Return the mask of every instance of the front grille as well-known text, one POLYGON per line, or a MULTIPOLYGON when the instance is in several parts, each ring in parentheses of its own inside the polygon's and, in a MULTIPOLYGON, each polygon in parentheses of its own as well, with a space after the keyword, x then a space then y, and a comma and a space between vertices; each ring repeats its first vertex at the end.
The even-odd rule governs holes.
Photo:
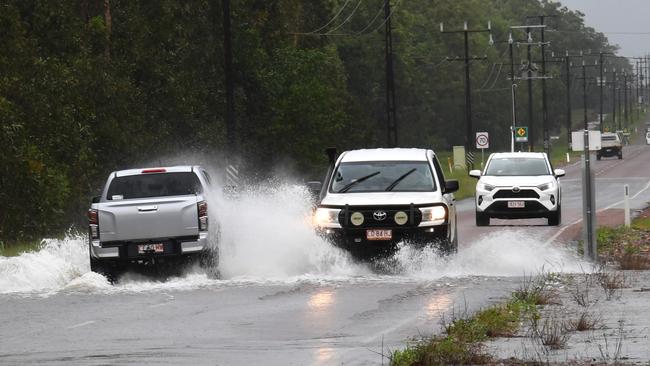
POLYGON ((522 189, 517 192, 513 192, 512 189, 501 189, 494 194, 493 198, 498 199, 514 199, 529 198, 538 199, 540 198, 539 194, 535 191, 531 189, 522 189))
POLYGON ((406 206, 374 207, 357 207, 351 206, 347 208, 347 221, 346 218, 346 209, 342 209, 339 215, 339 222, 346 228, 372 228, 395 227, 416 227, 420 224, 422 217, 420 210, 416 207, 406 206), (363 215, 364 219, 363 223, 358 226, 353 225, 351 221, 351 215, 357 211, 363 215), (408 218, 407 222, 402 225, 397 224, 394 218, 396 213, 401 211, 405 212, 408 218), (386 216, 384 220, 377 220, 374 216, 374 212, 385 212, 386 216))

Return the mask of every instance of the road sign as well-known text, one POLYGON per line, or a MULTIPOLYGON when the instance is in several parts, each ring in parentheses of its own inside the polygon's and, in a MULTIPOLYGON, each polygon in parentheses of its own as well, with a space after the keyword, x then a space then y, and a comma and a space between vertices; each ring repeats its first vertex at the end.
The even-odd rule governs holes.
POLYGON ((479 149, 488 149, 489 147, 489 136, 488 132, 477 132, 476 135, 476 148, 479 149))
POLYGON ((517 142, 521 142, 523 143, 528 142, 528 127, 522 127, 524 126, 520 127, 515 127, 515 141, 517 142))

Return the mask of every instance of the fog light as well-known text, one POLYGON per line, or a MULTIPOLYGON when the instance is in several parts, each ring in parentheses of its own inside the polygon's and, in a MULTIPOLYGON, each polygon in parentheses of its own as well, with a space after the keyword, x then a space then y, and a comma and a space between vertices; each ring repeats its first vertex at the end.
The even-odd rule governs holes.
POLYGON ((483 198, 482 195, 478 197, 478 203, 480 206, 483 202, 483 198))
POLYGON ((551 195, 550 198, 551 203, 554 204, 555 204, 555 199, 554 195, 551 195))
POLYGON ((363 241, 362 240, 361 238, 355 238, 354 241, 355 243, 359 243, 363 241))
POLYGON ((435 230, 433 227, 431 228, 429 228, 425 230, 425 231, 429 233, 433 233, 435 230))

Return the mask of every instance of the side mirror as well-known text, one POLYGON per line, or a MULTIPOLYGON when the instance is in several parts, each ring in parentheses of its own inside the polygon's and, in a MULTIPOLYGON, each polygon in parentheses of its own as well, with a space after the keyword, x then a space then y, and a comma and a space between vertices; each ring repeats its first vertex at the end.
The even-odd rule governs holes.
POLYGON ((562 169, 555 169, 554 172, 555 177, 557 178, 562 177, 566 175, 566 172, 562 169))
POLYGON ((481 176, 481 171, 479 170, 470 170, 469 172, 469 176, 476 178, 480 178, 481 176))
POLYGON ((453 193, 459 190, 459 184, 458 180, 447 180, 445 183, 445 192, 443 193, 453 193))
POLYGON ((100 197, 98 196, 94 196, 96 197, 92 197, 92 201, 90 201, 94 204, 95 203, 99 203, 100 201, 100 197))
POLYGON ((308 181, 306 184, 309 191, 314 197, 318 197, 320 194, 322 187, 322 182, 318 181, 308 181))

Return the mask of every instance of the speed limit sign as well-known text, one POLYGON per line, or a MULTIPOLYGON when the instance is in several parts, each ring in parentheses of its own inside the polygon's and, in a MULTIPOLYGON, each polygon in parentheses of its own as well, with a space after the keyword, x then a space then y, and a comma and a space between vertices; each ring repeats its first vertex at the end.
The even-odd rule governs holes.
POLYGON ((476 135, 476 148, 479 149, 488 149, 489 147, 489 136, 488 132, 477 132, 476 135))

